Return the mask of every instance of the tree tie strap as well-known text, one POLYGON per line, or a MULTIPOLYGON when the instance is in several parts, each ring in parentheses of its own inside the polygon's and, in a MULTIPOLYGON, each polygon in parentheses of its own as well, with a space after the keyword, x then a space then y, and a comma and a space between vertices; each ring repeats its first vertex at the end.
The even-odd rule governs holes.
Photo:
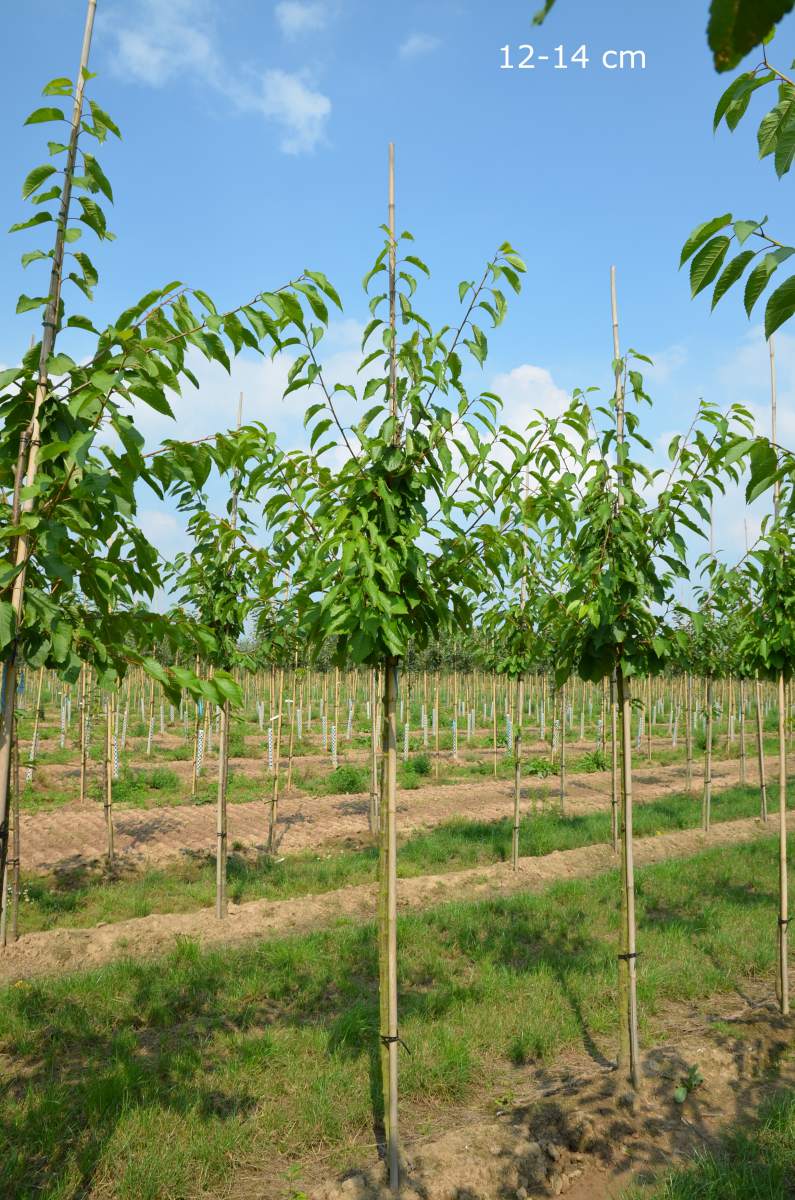
POLYGON ((635 951, 636 952, 620 953, 616 956, 619 961, 629 961, 638 957, 639 952, 635 951))
POLYGON ((790 918, 784 918, 780 916, 778 918, 778 924, 780 928, 786 928, 790 922, 790 918))
POLYGON ((388 1048, 394 1043, 403 1047, 410 1056, 412 1052, 399 1035, 387 1035, 381 1034, 380 1039, 383 1045, 388 1048))

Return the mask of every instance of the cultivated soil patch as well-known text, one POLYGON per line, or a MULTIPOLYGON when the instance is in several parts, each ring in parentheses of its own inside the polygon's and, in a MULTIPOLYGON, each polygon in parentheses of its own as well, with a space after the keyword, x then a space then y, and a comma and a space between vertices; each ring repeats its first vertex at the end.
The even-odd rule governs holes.
MULTIPOLYGON (((184 853, 209 852, 215 845, 215 806, 187 804, 144 809, 116 808, 114 818, 116 855, 125 866, 164 863, 184 853)), ((20 813, 23 868, 28 872, 66 871, 94 866, 101 862, 107 845, 102 805, 90 802, 65 805, 46 811, 20 813)), ((367 797, 359 795, 313 796, 287 796, 279 802, 278 852, 292 853, 340 844, 358 845, 367 839, 367 797)), ((512 808, 512 783, 485 779, 470 783, 426 787, 398 792, 398 828, 403 834, 440 824, 455 818, 494 820, 508 815, 512 808)), ((263 800, 228 805, 229 841, 248 849, 263 848, 267 840, 267 789, 263 781, 263 800)), ((565 811, 579 814, 606 809, 610 798, 610 774, 603 772, 568 776, 565 811)), ((662 766, 650 765, 637 768, 633 775, 636 803, 642 803, 685 790, 685 766, 680 764, 662 766)), ((523 788, 524 806, 558 806, 556 777, 543 781, 529 779, 523 788)), ((737 784, 740 764, 734 760, 713 763, 713 786, 716 791, 737 784)), ((768 759, 768 780, 771 787, 776 778, 777 761, 768 759)), ((749 771, 749 782, 757 777, 749 771)))
MULTIPOLYGON (((433 1114, 434 1133, 423 1137, 410 1127, 405 1142, 405 1200, 507 1200, 567 1195, 573 1200, 617 1200, 631 1184, 652 1183, 672 1167, 686 1163, 696 1151, 716 1146, 724 1133, 754 1119, 761 1102, 777 1090, 795 1086, 792 1018, 782 1018, 769 996, 773 981, 758 981, 746 995, 729 994, 714 998, 699 1011, 686 1005, 669 1008, 662 1022, 662 1042, 643 1054, 643 1094, 634 1100, 611 1064, 601 1060, 600 1051, 570 1053, 549 1066, 519 1067, 499 1085, 518 1099, 495 1106, 495 1095, 482 1099, 479 1108, 433 1114), (695 1064, 705 1079, 682 1104, 675 1103, 674 1090, 695 1064)), ((372 1148, 367 1166, 333 1182, 324 1181, 319 1163, 308 1163, 302 1181, 312 1200, 388 1200, 383 1166, 372 1148)), ((242 1187, 243 1196, 255 1195, 242 1187)))
MULTIPOLYGON (((201 945, 238 944, 245 941, 305 932, 345 918, 361 921, 374 919, 376 884, 365 884, 290 900, 260 900, 229 908, 229 918, 217 921, 212 908, 184 914, 157 914, 88 929, 62 929, 26 934, 0 954, 0 983, 48 973, 90 969, 122 957, 148 957, 166 954, 180 937, 196 939, 201 945)), ((557 881, 589 876, 616 868, 618 861, 609 845, 592 845, 542 856, 521 858, 516 873, 505 862, 456 872, 403 879, 399 881, 399 905, 402 910, 425 909, 451 900, 475 900, 539 890, 557 881)), ((757 819, 717 823, 707 837, 699 830, 678 831, 635 840, 635 862, 641 865, 690 856, 708 847, 726 846, 774 835, 775 824, 764 825, 757 819)))

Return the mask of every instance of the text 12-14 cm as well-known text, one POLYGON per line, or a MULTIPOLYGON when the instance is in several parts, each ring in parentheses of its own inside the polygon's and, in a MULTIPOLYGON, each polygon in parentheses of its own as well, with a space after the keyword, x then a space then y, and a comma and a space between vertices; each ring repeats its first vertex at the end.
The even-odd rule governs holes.
POLYGON ((500 69, 504 70, 521 69, 530 69, 547 64, 558 70, 563 70, 573 67, 588 68, 592 61, 607 70, 644 70, 646 66, 646 54, 644 50, 608 49, 595 59, 589 57, 587 44, 580 45, 574 53, 568 54, 563 44, 556 46, 551 54, 539 54, 533 45, 522 44, 517 46, 505 45, 500 50, 502 58, 500 69))

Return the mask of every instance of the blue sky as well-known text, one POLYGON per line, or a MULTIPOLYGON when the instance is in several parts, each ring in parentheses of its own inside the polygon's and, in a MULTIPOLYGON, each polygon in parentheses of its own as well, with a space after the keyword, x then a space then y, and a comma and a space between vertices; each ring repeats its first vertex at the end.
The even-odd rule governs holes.
MULTIPOLYGON (((346 315, 331 331, 332 367, 342 376, 351 371, 366 310, 358 284, 379 244, 378 224, 384 220, 387 142, 398 144, 398 224, 416 235, 418 252, 434 270, 422 304, 437 322, 456 316, 456 283, 474 275, 496 244, 508 238, 529 262, 525 290, 493 344, 485 381, 503 390, 512 420, 536 404, 553 410, 573 386, 610 385, 609 266, 618 267, 622 341, 651 355, 658 364, 649 379, 657 402, 648 429, 659 439, 685 426, 697 398, 767 404, 767 367, 761 330, 747 323, 737 295, 711 315, 705 298, 690 302, 686 276, 677 270, 680 245, 695 223, 726 210, 743 217, 770 214, 770 229, 788 238, 789 181, 778 183, 769 163, 757 163, 753 118, 732 135, 711 133, 714 104, 729 79, 715 75, 705 42, 707 0, 560 0, 543 29, 530 24, 539 0, 442 0, 386 6, 371 0, 98 0, 91 93, 117 119, 125 138, 100 155, 118 197, 110 224, 119 239, 94 256, 102 275, 96 315, 107 320, 145 290, 176 277, 207 289, 221 305, 232 305, 311 266, 324 270, 344 295, 346 315), (588 46, 589 67, 500 70, 501 46, 533 43, 537 56, 588 46), (646 69, 605 71, 600 56, 608 49, 644 50, 646 69)), ((46 153, 47 127, 21 127, 47 78, 75 72, 84 15, 84 0, 27 0, 3 13, 7 54, 0 86, 4 169, 0 183, 0 221, 6 227, 23 215, 20 180, 46 153)), ((300 438, 300 412, 280 402, 280 369, 247 362, 228 381, 212 372, 203 377, 202 396, 178 407, 178 431, 192 437, 233 422, 238 389, 246 392, 246 415, 272 423, 286 442, 300 438)), ((36 239, 18 234, 0 239, 1 362, 11 363, 31 339, 32 315, 12 316, 18 293, 37 293, 36 264, 23 273, 17 259, 36 239)), ((795 340, 779 337, 782 433, 795 436, 795 340)), ((740 548, 744 512, 736 496, 717 512, 718 545, 740 548)), ((180 538, 174 518, 144 502, 151 531, 169 552, 180 538)), ((795 19, 782 24, 770 56, 792 60, 795 19)), ((141 417, 148 438, 174 433, 159 417, 141 417)))

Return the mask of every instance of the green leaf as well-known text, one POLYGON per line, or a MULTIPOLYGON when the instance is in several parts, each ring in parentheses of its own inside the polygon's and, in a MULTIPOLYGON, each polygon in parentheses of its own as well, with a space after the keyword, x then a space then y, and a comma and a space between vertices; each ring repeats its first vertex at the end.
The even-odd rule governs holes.
POLYGON ((795 274, 777 288, 768 299, 765 312, 765 336, 768 340, 773 333, 795 313, 795 274))
POLYGON ((50 213, 46 212, 39 212, 24 222, 15 224, 10 227, 9 232, 15 232, 24 230, 28 228, 48 222, 54 219, 50 213))
POLYGON ((50 357, 47 364, 48 372, 53 375, 60 375, 74 369, 76 365, 73 359, 68 355, 64 353, 59 353, 50 357))
POLYGON ((73 86, 72 81, 65 77, 59 77, 53 79, 46 84, 42 91, 42 95, 71 95, 73 86))
POLYGON ((714 218, 696 227, 689 236, 682 249, 680 260, 680 268, 687 259, 714 234, 732 222, 732 213, 727 213, 722 216, 714 218))
POLYGON ((324 292, 341 311, 342 309, 342 304, 337 292, 327 278, 322 272, 306 270, 304 274, 309 278, 324 292))
POLYGON ((690 274, 691 296, 694 297, 714 280, 719 271, 730 245, 731 239, 725 235, 710 239, 698 252, 692 260, 690 274))
POLYGON ((765 255, 760 262, 749 275, 746 284, 744 296, 744 303, 747 315, 750 317, 752 310, 768 283, 773 273, 781 263, 785 261, 795 252, 795 248, 781 247, 765 255))
POLYGON ((28 125, 66 119, 64 114, 60 109, 53 107, 43 107, 33 111, 26 119, 24 124, 28 125))
POLYGON ((764 117, 759 127, 757 135, 760 158, 764 158, 775 151, 780 137, 786 125, 792 116, 795 103, 795 89, 785 86, 782 90, 783 95, 779 101, 764 117))
POLYGON ((675 1089, 673 1096, 675 1103, 682 1104, 686 1101, 688 1094, 688 1089, 684 1086, 680 1086, 675 1089))
POLYGON ((47 179, 56 173, 56 168, 51 164, 44 164, 33 168, 24 181, 22 188, 22 197, 26 198, 30 195, 47 179))
POLYGON ((716 69, 720 72, 732 69, 755 47, 764 41, 782 18, 793 9, 795 0, 711 0, 709 20, 707 34, 716 69))
POLYGON ((715 132, 724 116, 729 129, 734 130, 747 109, 751 96, 756 89, 771 81, 773 75, 769 72, 762 76, 756 76, 748 72, 735 78, 719 99, 713 118, 713 128, 715 132))
POLYGON ((756 256, 754 251, 748 250, 742 252, 730 261, 724 269, 717 281, 713 294, 711 306, 713 310, 732 285, 740 279, 747 265, 756 256))
POLYGON ((9 383, 13 382, 23 374, 22 369, 18 368, 10 368, 0 371, 0 389, 5 389, 9 383))
POLYGON ((15 313, 20 314, 41 307, 46 306, 48 299, 47 297, 32 297, 22 294, 18 300, 15 313))
POLYGON ((533 24, 537 25, 541 25, 554 6, 556 0, 544 0, 544 5, 542 9, 536 12, 533 18, 533 24))
POLYGON ((788 118, 781 128, 776 147, 774 160, 776 172, 779 178, 789 172, 795 155, 795 112, 791 109, 788 118))
POLYGON ((86 154, 84 157, 84 165, 87 176, 98 190, 104 194, 111 203, 113 203, 113 194, 111 185, 97 161, 93 156, 86 154))
POLYGON ((52 252, 48 254, 41 250, 33 250, 22 255, 20 260, 23 267, 27 267, 32 262, 50 257, 52 252))
POLYGON ((735 235, 739 244, 742 245, 752 233, 759 229, 760 223, 747 220, 737 220, 733 226, 735 235))
POLYGON ((10 602, 6 601, 0 601, 0 649, 3 649, 10 644, 14 637, 16 627, 14 610, 10 602))
POLYGON ((103 127, 113 133, 116 137, 121 138, 121 134, 119 128, 112 120, 105 111, 98 106, 94 100, 89 100, 90 108, 95 124, 103 127))

